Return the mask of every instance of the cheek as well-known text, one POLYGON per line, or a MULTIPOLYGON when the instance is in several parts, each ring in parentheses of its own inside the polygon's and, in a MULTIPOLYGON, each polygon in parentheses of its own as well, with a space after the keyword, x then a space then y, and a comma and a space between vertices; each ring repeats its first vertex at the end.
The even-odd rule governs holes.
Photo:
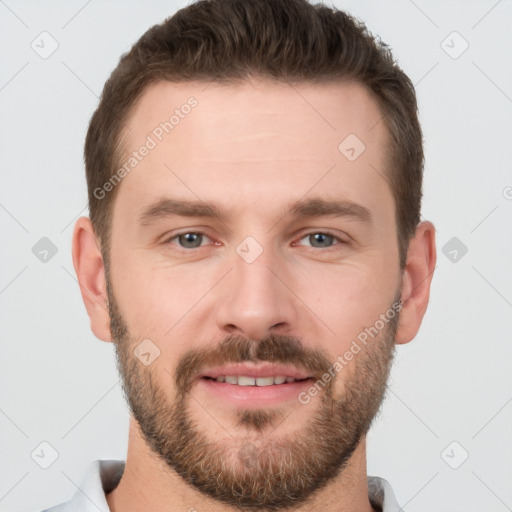
POLYGON ((132 332, 138 336, 153 338, 163 344, 172 339, 174 344, 187 322, 187 316, 198 304, 199 300, 207 294, 217 280, 214 267, 208 268, 203 264, 171 267, 165 260, 145 259, 135 251, 131 254, 127 254, 115 269, 114 287, 120 308, 132 332))
POLYGON ((312 311, 312 317, 315 324, 319 322, 328 327, 326 340, 330 339, 328 350, 332 355, 342 353, 351 342, 364 328, 374 324, 390 307, 395 297, 395 292, 399 286, 398 273, 386 267, 385 262, 370 258, 367 262, 347 263, 339 266, 313 267, 309 268, 307 274, 297 277, 295 290, 297 294, 312 311))

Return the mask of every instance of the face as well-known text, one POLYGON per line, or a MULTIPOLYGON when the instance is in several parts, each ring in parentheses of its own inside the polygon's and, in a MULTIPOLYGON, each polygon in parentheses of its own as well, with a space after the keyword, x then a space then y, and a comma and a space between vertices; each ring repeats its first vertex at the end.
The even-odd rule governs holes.
POLYGON ((376 101, 358 84, 341 83, 292 86, 259 80, 236 85, 156 83, 147 89, 131 114, 123 140, 127 158, 150 139, 155 143, 123 179, 113 207, 111 248, 107 284, 112 332, 125 391, 133 414, 149 447, 188 483, 213 498, 245 508, 275 510, 302 502, 340 473, 365 434, 382 401, 394 348, 401 280, 393 196, 385 179, 387 136, 376 101), (164 124, 177 109, 172 128, 164 124))

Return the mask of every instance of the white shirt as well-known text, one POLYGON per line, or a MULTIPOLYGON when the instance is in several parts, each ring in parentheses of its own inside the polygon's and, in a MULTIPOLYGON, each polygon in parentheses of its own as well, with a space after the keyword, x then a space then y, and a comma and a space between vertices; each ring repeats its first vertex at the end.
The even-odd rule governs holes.
MULTIPOLYGON (((41 512, 110 512, 105 496, 118 485, 124 471, 125 462, 118 460, 96 460, 91 464, 87 473, 80 485, 69 501, 55 506, 41 512)), ((375 509, 384 512, 403 512, 396 500, 390 484, 384 479, 372 476, 368 476, 369 497, 372 505, 375 509)))

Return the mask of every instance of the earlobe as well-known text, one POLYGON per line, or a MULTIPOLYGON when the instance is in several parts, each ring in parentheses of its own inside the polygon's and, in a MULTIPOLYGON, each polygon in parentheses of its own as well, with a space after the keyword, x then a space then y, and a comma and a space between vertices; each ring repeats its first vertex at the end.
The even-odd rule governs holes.
POLYGON ((417 334, 428 305, 432 278, 436 263, 435 228, 431 222, 425 221, 418 225, 415 236, 410 240, 406 263, 403 273, 401 296, 403 302, 396 337, 396 344, 403 344, 412 340, 417 334))
POLYGON ((81 293, 90 321, 91 329, 96 337, 104 341, 111 341, 110 324, 103 259, 96 240, 96 236, 91 222, 88 217, 80 217, 75 224, 72 245, 72 253, 73 263, 79 284, 81 293))

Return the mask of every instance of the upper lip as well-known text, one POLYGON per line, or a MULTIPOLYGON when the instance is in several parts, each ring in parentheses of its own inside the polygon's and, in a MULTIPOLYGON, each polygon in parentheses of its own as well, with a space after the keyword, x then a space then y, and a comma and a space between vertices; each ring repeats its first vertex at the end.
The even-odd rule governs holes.
POLYGON ((306 379, 312 377, 307 372, 297 367, 285 365, 264 363, 260 364, 237 363, 219 366, 204 370, 199 373, 198 378, 208 377, 215 379, 220 376, 244 376, 257 378, 262 377, 283 376, 298 379, 306 379))

